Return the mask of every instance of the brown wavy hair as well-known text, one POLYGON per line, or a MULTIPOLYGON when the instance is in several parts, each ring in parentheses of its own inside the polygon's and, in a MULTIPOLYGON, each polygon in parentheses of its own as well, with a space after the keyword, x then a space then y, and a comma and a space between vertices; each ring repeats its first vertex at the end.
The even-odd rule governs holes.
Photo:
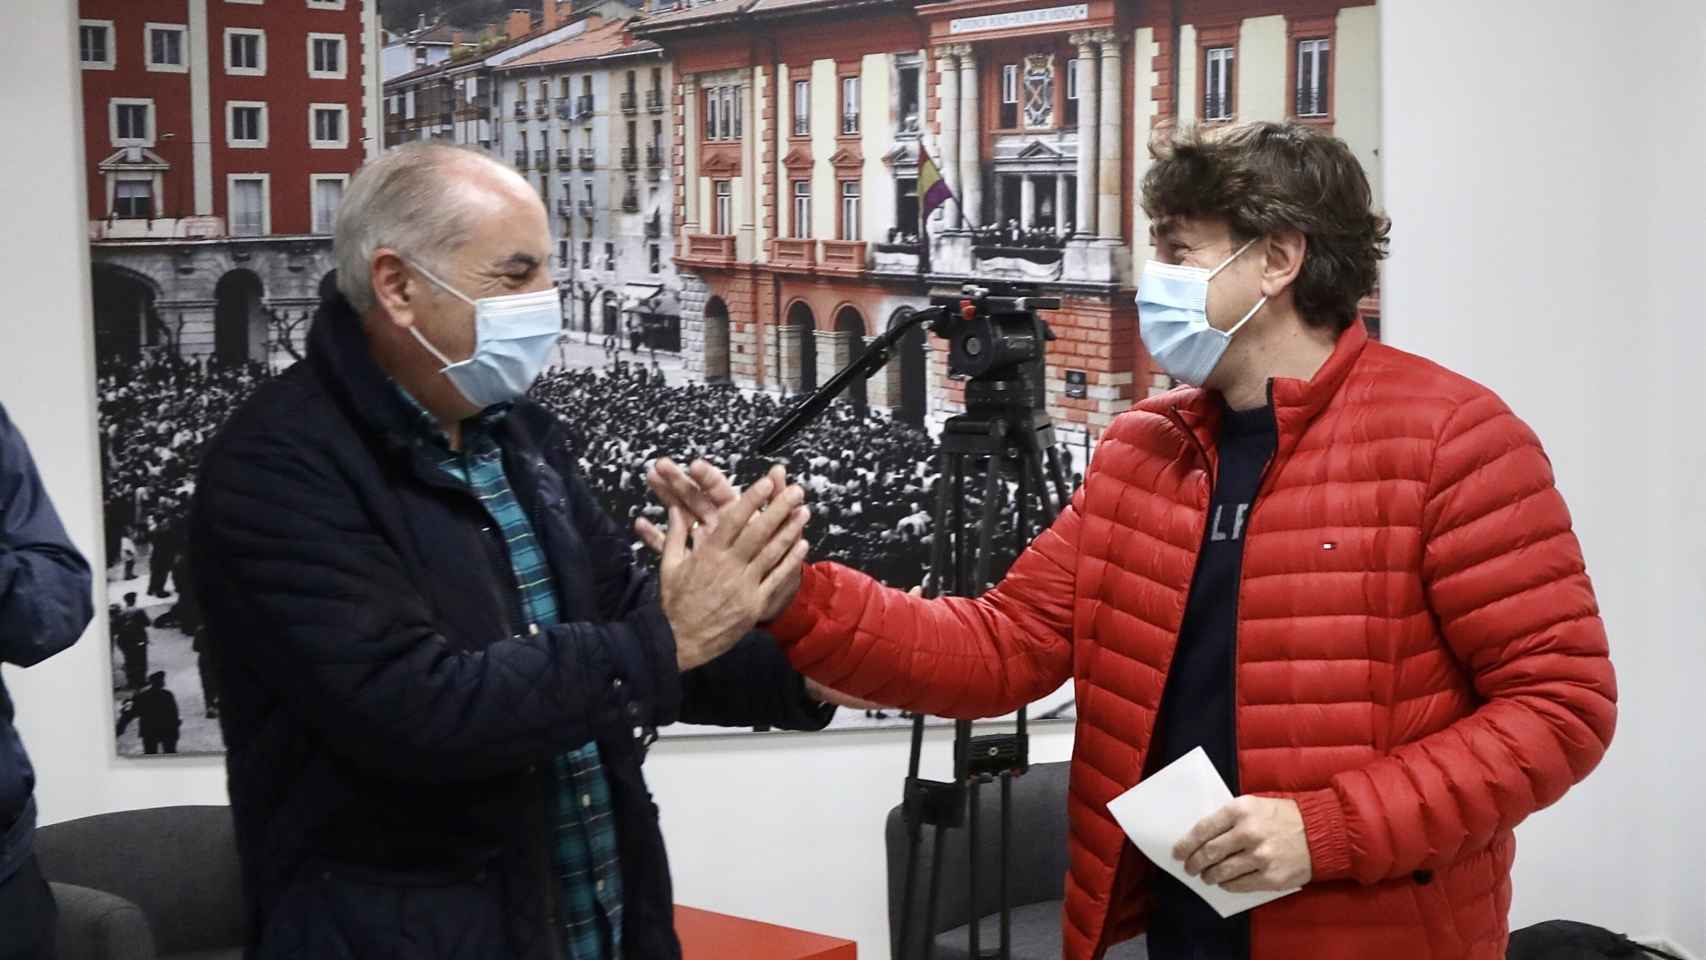
POLYGON ((1296 123, 1254 122, 1217 130, 1189 127, 1150 143, 1153 162, 1142 183, 1142 207, 1158 231, 1177 218, 1217 218, 1226 221, 1240 242, 1287 229, 1297 229, 1307 239, 1307 251, 1292 290, 1297 307, 1307 324, 1345 329, 1356 320, 1356 306, 1378 283, 1378 263, 1387 255, 1390 220, 1373 208, 1371 187, 1361 166, 1344 141, 1296 123))

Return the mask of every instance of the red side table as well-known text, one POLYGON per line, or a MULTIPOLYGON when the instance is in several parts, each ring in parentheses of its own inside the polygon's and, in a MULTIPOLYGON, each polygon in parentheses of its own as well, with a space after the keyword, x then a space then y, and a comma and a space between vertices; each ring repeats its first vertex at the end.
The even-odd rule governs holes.
POLYGON ((783 927, 767 923, 677 905, 675 909, 675 926, 683 948, 683 960, 857 960, 857 946, 852 941, 783 927))

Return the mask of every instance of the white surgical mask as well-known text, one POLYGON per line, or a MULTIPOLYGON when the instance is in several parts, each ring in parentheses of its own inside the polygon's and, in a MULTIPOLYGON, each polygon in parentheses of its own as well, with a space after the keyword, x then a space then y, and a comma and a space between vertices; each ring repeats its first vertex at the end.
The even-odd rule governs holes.
POLYGON ((442 371, 470 403, 482 409, 514 400, 526 393, 545 367, 562 331, 560 297, 555 284, 542 290, 473 300, 412 260, 407 263, 438 286, 475 308, 476 348, 468 360, 453 362, 411 325, 410 331, 418 342, 445 365, 442 371))
POLYGON ((1210 325, 1206 311, 1210 281, 1255 244, 1256 240, 1252 239, 1218 266, 1212 269, 1149 261, 1142 274, 1136 298, 1139 311, 1140 335, 1151 357, 1171 376, 1180 381, 1201 387, 1215 368, 1234 336, 1268 301, 1263 296, 1239 322, 1224 332, 1210 325))

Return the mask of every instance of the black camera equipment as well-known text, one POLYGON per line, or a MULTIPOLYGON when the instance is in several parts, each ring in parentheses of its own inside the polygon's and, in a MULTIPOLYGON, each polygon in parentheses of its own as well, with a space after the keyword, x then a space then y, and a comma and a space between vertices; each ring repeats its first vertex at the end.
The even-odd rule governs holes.
MULTIPOLYGON (((1050 525, 1068 498, 1044 396, 1046 343, 1054 336, 1037 311, 1059 309, 1059 298, 1039 296, 1026 284, 965 284, 960 294, 932 296, 930 307, 896 322, 861 354, 767 432, 756 447, 762 456, 776 453, 857 377, 870 377, 885 364, 905 331, 922 322, 948 343, 948 375, 965 381, 965 412, 945 421, 940 443, 929 589, 933 595, 978 596, 1004 572, 993 569, 1003 481, 1011 479, 1018 486, 1005 558, 1016 557, 1032 539, 1031 497, 1036 497, 1035 525, 1039 531, 1050 525), (979 461, 984 465, 984 494, 975 527, 967 527, 965 492, 966 477, 979 461)), ((896 960, 934 959, 944 830, 968 829, 969 955, 976 960, 989 956, 1009 960, 1011 948, 1009 889, 1012 778, 1025 774, 1029 765, 1026 710, 1019 709, 1014 732, 973 736, 971 721, 955 721, 952 780, 934 781, 919 778, 925 717, 915 714, 902 804, 909 849, 896 960), (999 949, 985 954, 980 943, 980 880, 976 867, 980 833, 977 798, 981 786, 1000 782, 999 949), (914 920, 923 827, 931 826, 934 855, 922 928, 914 920), (914 944, 917 929, 922 929, 921 945, 914 944)))

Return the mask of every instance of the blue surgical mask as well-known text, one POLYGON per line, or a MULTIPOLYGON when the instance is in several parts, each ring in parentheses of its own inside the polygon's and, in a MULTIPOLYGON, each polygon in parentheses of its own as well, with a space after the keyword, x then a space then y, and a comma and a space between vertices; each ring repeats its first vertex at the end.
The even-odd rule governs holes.
POLYGON ((1151 357, 1174 379, 1196 386, 1202 386, 1215 368, 1237 331, 1255 315, 1268 300, 1264 295, 1237 324, 1225 331, 1211 327, 1206 312, 1206 303, 1211 280, 1257 242, 1253 238, 1219 266, 1212 269, 1149 261, 1142 274, 1137 294, 1141 337, 1151 357))
POLYGON ((527 392, 545 367, 562 331, 560 299, 556 286, 530 292, 473 300, 413 261, 405 262, 444 290, 475 307, 476 349, 466 361, 453 362, 411 325, 410 331, 420 344, 445 365, 442 371, 469 402, 480 409, 515 400, 527 392))

